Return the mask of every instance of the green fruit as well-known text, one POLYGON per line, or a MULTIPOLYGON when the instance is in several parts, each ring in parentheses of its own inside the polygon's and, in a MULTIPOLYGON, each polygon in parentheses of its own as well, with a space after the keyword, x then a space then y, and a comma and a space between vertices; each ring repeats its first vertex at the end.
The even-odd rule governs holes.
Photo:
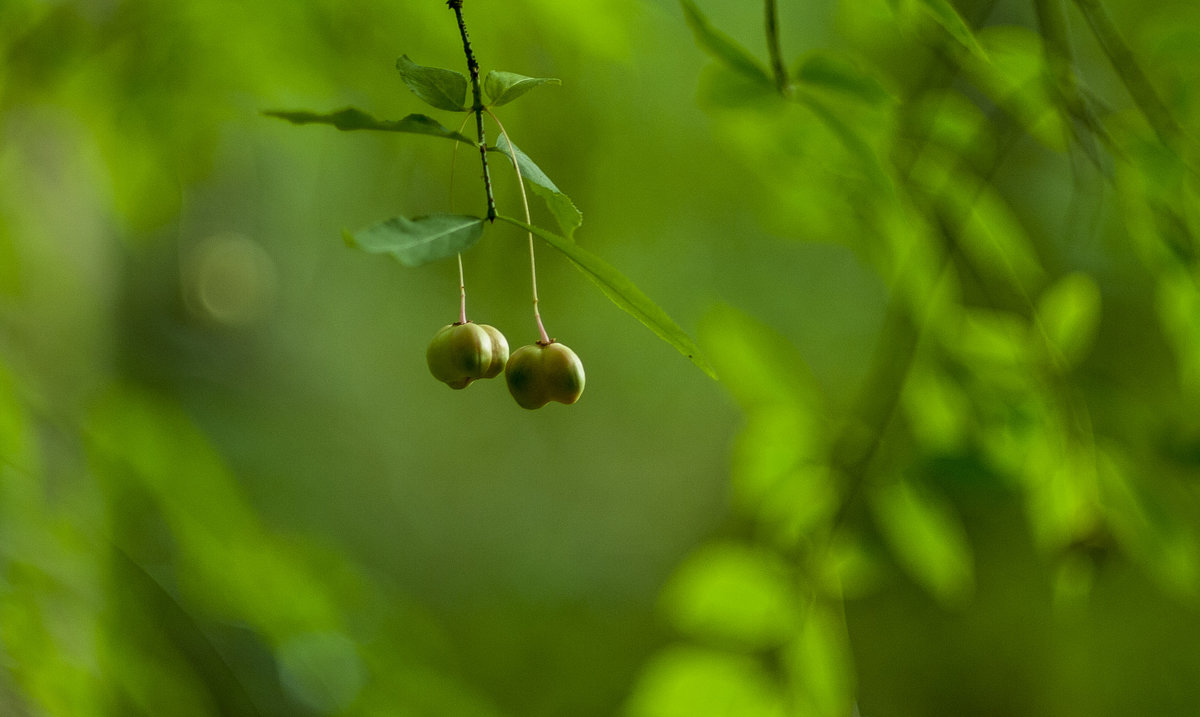
POLYGON ((538 343, 525 346, 514 352, 508 360, 505 370, 507 384, 511 394, 521 407, 532 410, 540 408, 550 401, 572 404, 578 400, 584 389, 585 375, 582 363, 576 354, 568 347, 553 341, 547 344, 538 343))
POLYGON ((465 322, 445 326, 436 333, 427 350, 427 364, 432 375, 454 389, 463 389, 474 380, 481 378, 490 378, 498 375, 508 359, 509 351, 507 341, 499 331, 491 326, 465 322))

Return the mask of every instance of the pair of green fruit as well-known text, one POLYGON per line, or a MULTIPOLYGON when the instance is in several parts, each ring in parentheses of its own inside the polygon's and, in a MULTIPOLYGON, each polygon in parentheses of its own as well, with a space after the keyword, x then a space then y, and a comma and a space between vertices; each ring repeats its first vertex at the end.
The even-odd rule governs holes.
POLYGON ((548 343, 539 342, 519 348, 510 355, 508 344, 502 333, 493 327, 466 321, 445 326, 436 333, 427 350, 427 364, 433 376, 454 389, 462 389, 477 379, 496 377, 504 369, 509 391, 520 406, 531 410, 539 408, 552 401, 573 405, 584 390, 585 376, 581 361, 571 349, 553 340, 548 343))

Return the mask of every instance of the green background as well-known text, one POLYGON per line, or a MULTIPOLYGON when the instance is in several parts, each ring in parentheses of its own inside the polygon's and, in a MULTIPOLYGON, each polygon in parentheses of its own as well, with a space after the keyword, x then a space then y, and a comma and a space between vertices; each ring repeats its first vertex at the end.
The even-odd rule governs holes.
MULTIPOLYGON (((1197 200, 1200 14, 1193 2, 1109 0, 1098 31, 1094 3, 875 0, 780 2, 778 36, 793 87, 787 102, 711 41, 720 32, 770 70, 760 3, 700 1, 711 35, 666 0, 466 0, 465 14, 481 67, 561 79, 496 110, 515 141, 584 212, 575 240, 622 271, 699 340, 722 380, 713 380, 613 304, 557 252, 538 244, 541 309, 547 330, 583 358, 588 388, 577 405, 522 411, 497 380, 453 392, 428 376, 423 350, 438 328, 457 319, 457 269, 452 259, 414 269, 346 247, 340 235, 395 215, 484 211, 475 152, 434 137, 291 126, 261 111, 359 107, 387 120, 421 111, 456 129, 459 118, 424 106, 401 83, 394 59, 466 70, 454 16, 442 2, 9 0, 0 5, 0 697, 3 715, 1047 715, 1191 715, 1200 707, 1200 501, 1200 204, 1197 200), (1115 28, 1132 55, 1116 55, 1103 27, 1115 28), (1045 29, 1045 8, 1065 20, 1061 38, 1045 29)), ((525 235, 497 222, 464 257, 469 317, 501 328, 514 348, 534 341, 525 235)), ((499 155, 491 155, 501 213, 518 216, 521 198, 499 155)))

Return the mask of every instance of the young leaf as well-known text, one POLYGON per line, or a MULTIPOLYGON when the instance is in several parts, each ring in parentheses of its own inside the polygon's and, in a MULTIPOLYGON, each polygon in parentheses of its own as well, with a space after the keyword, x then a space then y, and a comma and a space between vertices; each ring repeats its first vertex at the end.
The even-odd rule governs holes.
POLYGON ((419 66, 405 55, 397 60, 396 66, 409 89, 421 99, 436 108, 451 111, 462 111, 467 109, 465 103, 468 86, 467 78, 459 72, 440 68, 419 66))
POLYGON ((921 0, 920 5, 931 18, 945 29, 947 33, 973 54, 983 60, 988 60, 988 54, 976 38, 969 26, 951 3, 947 0, 921 0))
POLYGON ((545 230, 506 216, 498 216, 497 218, 534 234, 562 253, 599 287, 603 293, 619 307, 634 317, 685 356, 712 378, 717 378, 711 366, 702 358, 694 341, 656 304, 625 276, 601 259, 577 246, 574 242, 545 230))
POLYGON ((491 100, 491 106, 499 106, 512 101, 535 87, 544 84, 561 85, 561 80, 554 78, 539 78, 529 77, 514 73, 499 71, 490 71, 486 76, 484 82, 484 90, 491 100))
POLYGON ((672 624, 683 633, 701 639, 760 649, 780 646, 793 636, 801 622, 788 564, 781 556, 764 548, 733 541, 714 542, 694 551, 677 570, 663 591, 663 602, 672 624))
POLYGON ((1073 273, 1062 278, 1043 293, 1037 304, 1037 314, 1038 324, 1052 353, 1053 365, 1060 370, 1076 365, 1085 357, 1092 344, 1100 319, 1101 297, 1097 285, 1087 274, 1073 273))
POLYGON ((474 216, 442 214, 412 218, 396 217, 376 224, 353 234, 345 231, 344 236, 347 245, 372 253, 386 253, 392 255, 406 266, 414 267, 454 255, 471 247, 480 239, 484 228, 485 220, 474 216))
POLYGON ((573 233, 582 224, 582 215, 568 196, 563 193, 527 155, 501 135, 496 146, 490 147, 488 151, 496 151, 508 157, 511 161, 514 154, 523 179, 530 184, 535 193, 541 196, 562 230, 564 236, 568 239, 573 239, 573 233))
POLYGON ((947 501, 919 489, 902 480, 878 490, 872 503, 877 524, 902 567, 935 598, 948 605, 960 604, 969 597, 974 585, 973 557, 961 522, 947 501))
POLYGON ((473 145, 478 144, 469 138, 445 127, 430 117, 419 114, 411 114, 397 121, 380 120, 359 109, 353 108, 346 108, 335 112, 322 114, 305 111, 264 111, 264 115, 283 119, 295 124, 329 124, 342 131, 357 130, 372 130, 421 134, 445 138, 473 145))
POLYGON ((857 99, 872 105, 880 105, 896 99, 875 77, 863 71, 847 60, 822 52, 817 52, 806 56, 794 75, 796 80, 811 87, 829 90, 857 99))
POLYGON ((632 690, 627 706, 622 713, 627 717, 713 717, 733 715, 740 717, 778 717, 789 714, 790 700, 784 693, 778 677, 769 671, 764 661, 756 655, 689 644, 679 644, 663 648, 648 661, 632 690))
POLYGON ((753 55, 727 35, 715 29, 691 0, 681 0, 685 18, 695 37, 697 44, 705 51, 731 68, 751 78, 768 86, 774 86, 767 71, 753 55))

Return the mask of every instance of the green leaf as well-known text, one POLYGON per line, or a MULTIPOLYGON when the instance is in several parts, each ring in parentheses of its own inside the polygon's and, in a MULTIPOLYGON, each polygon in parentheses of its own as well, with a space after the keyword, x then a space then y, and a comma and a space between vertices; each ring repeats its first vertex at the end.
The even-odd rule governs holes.
POLYGON ((679 645, 665 648, 649 660, 633 689, 624 713, 625 717, 783 717, 789 714, 788 704, 778 682, 757 657, 700 647, 679 645))
POLYGON ((264 115, 286 120, 294 124, 327 124, 344 131, 357 130, 371 130, 420 134, 445 138, 473 145, 478 144, 469 138, 445 127, 435 120, 427 116, 419 114, 411 114, 397 121, 380 120, 357 108, 347 108, 330 113, 320 114, 307 111, 264 111, 264 115))
POLYGON ((715 640, 743 648, 762 649, 778 646, 789 640, 799 627, 799 616, 795 606, 798 599, 791 588, 788 567, 778 555, 764 549, 733 542, 710 544, 694 552, 678 569, 663 592, 663 604, 669 620, 683 633, 702 640, 715 640))
MULTIPOLYGON (((805 358, 789 339, 768 323, 728 305, 718 305, 708 312, 701 323, 700 336, 707 353, 722 376, 724 386, 748 414, 776 408, 794 409, 802 414, 815 415, 820 412, 819 392, 805 358)), ((810 433, 796 437, 788 443, 793 447, 814 435, 810 433)))
POLYGON ((495 147, 489 147, 489 151, 499 152, 512 160, 514 153, 522 177, 544 201, 567 239, 573 239, 574 231, 582 224, 582 214, 573 203, 527 155, 514 145, 510 145, 506 137, 501 135, 495 147))
POLYGON ((970 61, 963 63, 963 67, 981 90, 1021 124, 1025 131, 1051 149, 1062 151, 1066 150, 1070 129, 1058 98, 1053 92, 1050 72, 1046 65, 1043 39, 1035 32, 1027 28, 1011 26, 994 26, 980 32, 978 37, 988 52, 988 61, 970 61))
POLYGON ((847 60, 822 52, 817 52, 806 57, 794 74, 795 80, 811 87, 834 91, 857 99, 872 105, 877 105, 896 100, 894 96, 885 89, 878 79, 866 73, 847 60))
POLYGON ((676 349, 712 378, 717 378, 711 366, 702 358, 695 342, 656 304, 625 276, 601 259, 577 246, 574 242, 553 233, 510 217, 498 216, 497 218, 534 234, 562 253, 599 287, 603 293, 619 307, 631 315, 676 349))
POLYGON ((1087 274, 1073 273, 1064 277, 1044 292, 1038 302, 1037 316, 1039 325, 1052 354, 1054 364, 1066 368, 1076 365, 1086 354, 1095 335, 1100 315, 1100 292, 1094 281, 1087 274))
POLYGON ((819 601, 813 604, 805 618, 803 627, 795 640, 782 651, 784 664, 790 678, 789 683, 797 687, 795 714, 814 715, 829 717, 854 714, 855 685, 853 657, 840 602, 819 601))
POLYGON ((484 228, 485 220, 474 216, 443 214, 436 214, 412 219, 396 217, 374 225, 353 234, 345 233, 344 237, 348 245, 372 253, 384 253, 391 254, 406 266, 414 267, 454 255, 471 247, 480 239, 484 228))
POLYGON ((467 77, 458 72, 440 68, 419 66, 405 55, 397 60, 396 65, 405 83, 414 94, 427 103, 439 109, 454 111, 462 111, 467 109, 465 104, 468 85, 467 77))
POLYGON ((977 39, 969 26, 955 8, 948 0, 920 0, 920 5, 923 10, 952 37, 973 54, 986 61, 989 56, 977 39))
POLYGON ((681 0, 685 18, 695 37, 697 44, 706 52, 733 69, 760 83, 773 87, 773 83, 766 69, 748 51, 727 35, 715 29, 691 0, 681 0))
POLYGON ((509 72, 499 71, 490 71, 486 76, 484 82, 484 90, 491 100, 491 106, 499 106, 512 101, 535 87, 545 84, 561 85, 561 81, 556 78, 535 78, 509 72))
POLYGON ((812 93, 800 93, 797 98, 799 102, 810 110, 838 139, 846 149, 858 157, 868 178, 890 195, 896 190, 878 154, 868 141, 862 137, 853 122, 844 120, 825 103, 812 93))
POLYGON ((973 589, 973 560, 963 527, 949 505, 934 495, 917 489, 908 482, 903 480, 879 489, 873 497, 872 506, 879 527, 899 562, 919 584, 923 585, 934 597, 946 604, 961 604, 973 589))

